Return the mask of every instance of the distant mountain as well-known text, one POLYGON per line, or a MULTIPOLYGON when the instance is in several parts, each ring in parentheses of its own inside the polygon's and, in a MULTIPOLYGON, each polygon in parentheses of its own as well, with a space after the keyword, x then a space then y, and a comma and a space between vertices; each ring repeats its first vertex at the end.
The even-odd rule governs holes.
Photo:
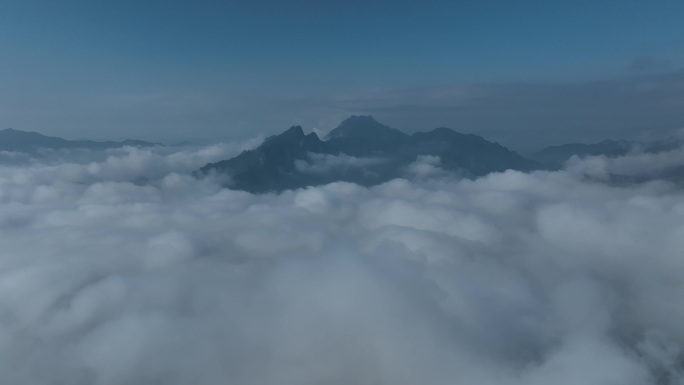
POLYGON ((476 135, 458 133, 448 128, 440 128, 410 135, 382 124, 370 116, 353 116, 342 122, 321 141, 315 133, 305 135, 301 127, 295 126, 279 135, 270 137, 258 148, 243 152, 234 158, 205 165, 195 174, 199 176, 214 173, 230 176, 230 188, 257 193, 285 190, 337 181, 348 181, 368 186, 384 182, 406 174, 407 168, 421 156, 439 157, 443 170, 456 171, 465 176, 474 177, 508 169, 527 171, 539 168, 539 164, 527 159, 496 143, 490 142, 476 135))
POLYGON ((604 140, 595 144, 573 143, 547 147, 529 157, 539 162, 560 167, 562 164, 573 156, 595 156, 599 155, 614 156, 622 156, 627 154, 638 142, 620 140, 604 140))
POLYGON ((614 157, 627 155, 629 152, 636 151, 651 153, 655 153, 674 150, 683 146, 684 142, 680 137, 672 137, 666 139, 648 142, 638 141, 616 140, 604 140, 600 142, 592 144, 574 143, 547 147, 540 151, 530 156, 530 158, 536 161, 556 168, 560 168, 568 160, 573 156, 601 156, 614 157))
POLYGON ((158 145, 157 144, 143 141, 128 139, 120 142, 110 141, 72 140, 67 140, 62 138, 43 135, 39 133, 22 131, 9 128, 9 129, 0 130, 0 151, 33 152, 40 149, 70 149, 74 148, 101 149, 113 148, 127 146, 146 147, 158 145))

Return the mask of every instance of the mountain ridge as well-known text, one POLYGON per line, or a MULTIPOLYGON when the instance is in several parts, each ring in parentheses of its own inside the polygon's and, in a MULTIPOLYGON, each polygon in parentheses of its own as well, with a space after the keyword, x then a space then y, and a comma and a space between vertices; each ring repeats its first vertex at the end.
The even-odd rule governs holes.
POLYGON ((599 156, 614 157, 623 156, 633 152, 657 153, 674 150, 684 145, 684 138, 677 136, 667 138, 653 141, 619 140, 605 139, 595 143, 570 143, 559 145, 549 146, 529 156, 529 158, 536 161, 547 165, 553 168, 560 168, 568 160, 573 156, 599 156))
POLYGON ((337 181, 347 181, 369 186, 381 183, 404 175, 408 166, 424 155, 438 156, 445 171, 457 171, 464 176, 475 177, 492 172, 512 169, 527 171, 542 168, 538 163, 525 158, 497 143, 491 142, 477 135, 460 133, 442 126, 431 131, 408 134, 378 122, 371 116, 350 116, 321 140, 315 133, 305 135, 301 126, 294 126, 280 134, 267 138, 262 145, 252 150, 244 151, 236 157, 205 165, 194 173, 198 176, 214 173, 230 176, 229 187, 254 193, 276 192, 337 181), (315 167, 319 171, 315 174, 306 172, 315 167), (327 167, 328 173, 319 172, 327 167))
POLYGON ((33 131, 24 131, 11 128, 0 130, 0 151, 34 152, 40 149, 68 149, 72 148, 101 149, 114 148, 126 146, 145 147, 150 147, 159 145, 161 144, 138 140, 128 139, 121 141, 104 141, 82 140, 70 140, 59 137, 46 135, 33 131))

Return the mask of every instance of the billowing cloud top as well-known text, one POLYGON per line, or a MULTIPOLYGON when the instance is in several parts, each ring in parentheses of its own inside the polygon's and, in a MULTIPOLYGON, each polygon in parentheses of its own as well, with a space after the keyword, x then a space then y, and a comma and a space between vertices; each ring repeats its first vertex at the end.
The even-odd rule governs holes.
MULTIPOLYGON (((238 147, 222 146, 196 150, 127 149, 98 154, 60 154, 60 162, 1 154, 16 161, 0 168, 0 382, 6 384, 450 384, 677 384, 682 382, 681 347, 684 342, 684 309, 677 300, 684 295, 682 251, 684 247, 684 193, 674 185, 659 181, 618 188, 586 177, 596 170, 620 170, 641 160, 576 159, 568 171, 531 173, 503 172, 473 180, 460 180, 438 172, 440 159, 420 158, 412 171, 420 176, 437 175, 438 179, 397 180, 369 189, 346 183, 259 196, 225 189, 208 179, 198 180, 186 174, 200 165, 224 157, 238 147)), ((326 166, 350 166, 349 159, 325 159, 326 166)), ((642 158, 651 164, 665 158, 642 158)))

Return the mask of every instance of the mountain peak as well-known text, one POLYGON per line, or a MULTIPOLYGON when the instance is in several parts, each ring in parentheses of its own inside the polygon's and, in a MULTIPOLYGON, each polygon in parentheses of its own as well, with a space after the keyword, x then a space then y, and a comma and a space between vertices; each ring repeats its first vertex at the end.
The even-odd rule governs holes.
POLYGON ((303 130, 301 126, 291 126, 290 128, 283 132, 279 134, 271 136, 266 139, 265 143, 288 143, 301 141, 305 136, 303 130))
POLYGON ((379 122, 369 115, 354 115, 342 121, 338 127, 334 129, 327 135, 325 139, 345 138, 354 137, 372 137, 380 135, 404 136, 405 134, 398 130, 389 127, 379 122))
POLYGON ((303 127, 296 125, 289 128, 289 129, 285 131, 281 134, 278 136, 282 136, 303 137, 304 135, 303 127))
POLYGON ((353 115, 341 122, 340 126, 344 125, 357 124, 381 124, 371 115, 353 115))

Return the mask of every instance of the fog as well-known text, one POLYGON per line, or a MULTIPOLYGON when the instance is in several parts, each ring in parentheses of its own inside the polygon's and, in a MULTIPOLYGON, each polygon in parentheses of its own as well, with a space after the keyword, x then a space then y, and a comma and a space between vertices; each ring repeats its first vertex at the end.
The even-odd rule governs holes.
MULTIPOLYGON (((599 177, 613 172, 648 171, 683 158, 681 150, 663 155, 634 154, 621 159, 572 159, 565 171, 524 173, 508 171, 469 181, 440 170, 437 157, 421 158, 407 170, 407 176, 369 189, 344 182, 276 194, 254 195, 222 188, 216 179, 193 179, 191 172, 205 163, 225 159, 251 144, 188 148, 119 149, 102 152, 47 152, 39 156, 10 153, 0 155, 0 384, 141 384, 293 384, 408 384, 683 384, 684 294, 684 194, 679 186, 662 180, 622 187, 603 183, 599 177)), ((325 159, 327 166, 359 166, 345 159, 325 159)))

